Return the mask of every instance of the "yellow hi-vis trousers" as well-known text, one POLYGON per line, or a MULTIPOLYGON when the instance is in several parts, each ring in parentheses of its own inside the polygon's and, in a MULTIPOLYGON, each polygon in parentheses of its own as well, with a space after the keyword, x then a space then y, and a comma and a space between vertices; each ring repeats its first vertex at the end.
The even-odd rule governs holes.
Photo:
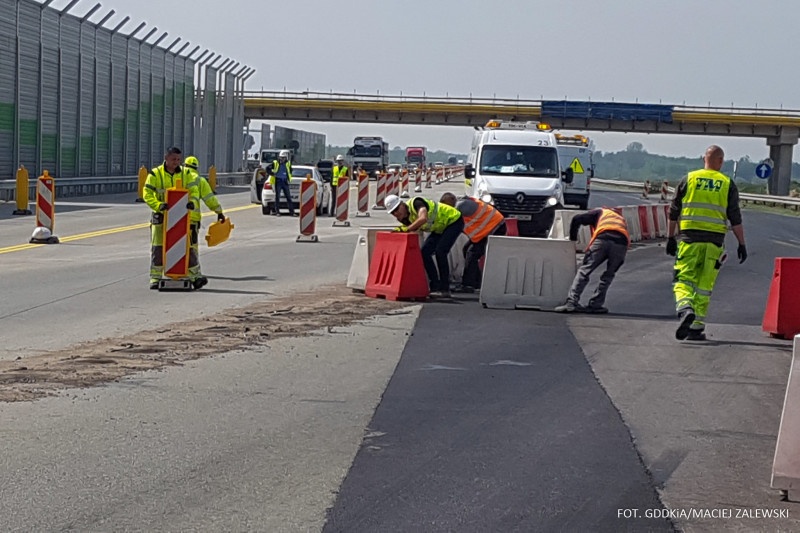
POLYGON ((712 243, 697 242, 693 243, 687 243, 680 241, 678 246, 674 270, 673 290, 676 302, 676 310, 680 312, 691 307, 697 317, 691 327, 695 330, 702 330, 705 326, 705 321, 712 292, 714 286, 722 264, 720 260, 725 249, 712 243))

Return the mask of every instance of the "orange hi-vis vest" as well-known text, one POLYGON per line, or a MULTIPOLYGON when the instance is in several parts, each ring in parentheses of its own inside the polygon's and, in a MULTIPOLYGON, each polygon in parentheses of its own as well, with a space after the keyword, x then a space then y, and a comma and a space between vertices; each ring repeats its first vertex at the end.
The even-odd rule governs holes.
POLYGON ((471 199, 476 203, 478 207, 474 213, 468 216, 462 214, 464 222, 464 227, 463 231, 471 241, 475 243, 479 242, 491 234, 504 220, 503 215, 494 207, 478 199, 471 199))
POLYGON ((603 208, 597 224, 593 230, 591 239, 587 246, 587 249, 599 234, 610 231, 615 231, 625 236, 627 240, 628 244, 630 244, 630 239, 625 220, 623 216, 610 209, 603 208))

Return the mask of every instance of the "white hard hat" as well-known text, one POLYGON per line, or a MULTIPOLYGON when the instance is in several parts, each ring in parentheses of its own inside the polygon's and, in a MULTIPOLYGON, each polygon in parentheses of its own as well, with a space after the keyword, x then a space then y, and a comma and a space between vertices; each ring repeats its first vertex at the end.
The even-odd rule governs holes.
POLYGON ((340 154, 338 155, 337 155, 335 160, 338 161, 343 161, 344 159, 342 155, 340 154))
POLYGON ((39 240, 46 240, 50 238, 52 234, 49 228, 39 226, 34 229, 32 235, 32 239, 39 240))
POLYGON ((385 207, 387 208, 387 212, 390 214, 402 203, 401 199, 396 195, 392 194, 385 197, 385 207))
POLYGON ((289 151, 287 150, 281 150, 279 153, 279 157, 284 157, 288 159, 289 155, 289 151))

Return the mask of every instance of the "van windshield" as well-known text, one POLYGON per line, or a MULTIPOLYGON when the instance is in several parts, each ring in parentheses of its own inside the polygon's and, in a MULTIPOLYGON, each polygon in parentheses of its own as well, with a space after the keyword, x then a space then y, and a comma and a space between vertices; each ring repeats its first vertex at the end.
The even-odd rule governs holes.
POLYGON ((558 177, 558 165, 557 150, 547 147, 526 146, 484 145, 481 155, 480 166, 480 173, 484 174, 553 177, 558 177))

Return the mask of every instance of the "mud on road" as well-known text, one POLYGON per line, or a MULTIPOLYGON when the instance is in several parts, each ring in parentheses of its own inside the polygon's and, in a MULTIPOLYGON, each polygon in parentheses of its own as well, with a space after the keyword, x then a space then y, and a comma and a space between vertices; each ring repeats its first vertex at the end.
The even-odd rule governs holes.
POLYGON ((61 350, 20 357, 13 361, 0 361, 0 402, 26 401, 54 394, 60 389, 88 387, 115 380, 132 373, 178 365, 184 362, 253 346, 268 346, 271 339, 309 335, 321 329, 333 334, 340 328, 374 316, 406 312, 404 303, 368 298, 342 286, 332 286, 262 302, 204 317, 198 320, 173 323, 160 328, 111 339, 104 339, 83 343, 61 350))

